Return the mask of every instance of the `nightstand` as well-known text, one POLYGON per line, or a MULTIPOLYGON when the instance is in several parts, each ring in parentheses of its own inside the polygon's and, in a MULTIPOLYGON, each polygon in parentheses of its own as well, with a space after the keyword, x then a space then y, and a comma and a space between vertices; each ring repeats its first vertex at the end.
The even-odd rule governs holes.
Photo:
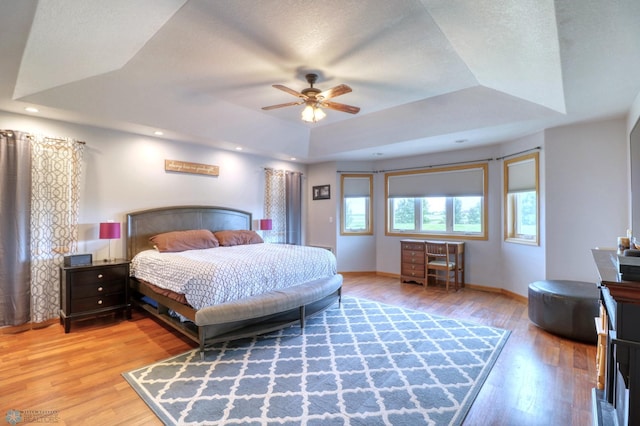
POLYGON ((123 310, 126 319, 131 319, 131 306, 129 298, 129 260, 116 260, 97 262, 81 266, 60 266, 60 323, 64 325, 65 333, 69 333, 71 320, 123 310))

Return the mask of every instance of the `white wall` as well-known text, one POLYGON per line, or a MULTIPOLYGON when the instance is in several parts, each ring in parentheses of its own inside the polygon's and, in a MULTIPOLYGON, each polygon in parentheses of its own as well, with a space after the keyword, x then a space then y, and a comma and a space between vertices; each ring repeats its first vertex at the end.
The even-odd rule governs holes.
MULTIPOLYGON (((500 253, 501 277, 502 288, 516 294, 527 295, 529 283, 546 278, 545 251, 546 242, 545 235, 546 224, 545 219, 546 215, 545 192, 545 165, 544 132, 539 132, 512 142, 502 144, 500 148, 500 156, 507 156, 540 147, 539 156, 539 194, 540 204, 539 209, 540 215, 539 246, 533 246, 504 241, 504 202, 503 198, 504 188, 504 173, 500 171, 500 186, 496 190, 500 195, 500 233, 501 249, 500 253)), ((503 167, 502 161, 499 167, 503 167)))
POLYGON ((625 118, 559 127, 545 131, 545 153, 546 255, 547 278, 568 279, 596 282, 598 278, 590 249, 597 247, 615 247, 617 236, 625 236, 629 221, 628 212, 628 134, 625 118))
POLYGON ((636 98, 633 103, 627 116, 627 134, 630 134, 637 121, 640 117, 640 94, 639 92, 636 98))
MULTIPOLYGON (((376 162, 375 167, 379 170, 390 170, 456 163, 491 159, 489 163, 488 240, 484 241, 472 240, 465 240, 465 254, 466 282, 487 287, 503 288, 501 268, 501 255, 500 251, 501 233, 501 171, 502 163, 495 160, 499 153, 499 145, 479 148, 475 148, 407 158, 383 160, 376 162)), ((375 179, 375 196, 377 200, 375 211, 376 253, 377 271, 396 275, 400 275, 400 241, 404 238, 385 235, 384 173, 377 173, 375 179)))
MULTIPOLYGON (((342 267, 341 272, 377 272, 376 257, 376 243, 375 230, 373 235, 340 235, 341 224, 338 220, 337 239, 337 251, 340 255, 339 264, 342 267)), ((349 173, 373 173, 373 162, 363 162, 338 162, 337 165, 338 172, 349 173)), ((342 204, 342 200, 340 196, 340 182, 342 173, 338 173, 337 177, 338 181, 336 196, 338 211, 337 216, 340 220, 342 212, 341 209, 342 204)), ((374 185, 373 204, 374 208, 382 202, 383 198, 377 198, 375 195, 377 185, 374 178, 374 185)), ((379 225, 377 222, 383 221, 383 216, 377 216, 374 211, 373 224, 376 229, 379 225)))
MULTIPOLYGON (((597 278, 590 251, 593 246, 614 246, 616 237, 624 234, 629 222, 628 181, 628 133, 640 113, 640 96, 636 101, 628 117, 557 128, 504 144, 408 158, 382 160, 374 162, 340 164, 332 162, 306 166, 290 162, 282 162, 246 154, 218 150, 202 146, 13 114, 0 112, 0 128, 19 130, 51 136, 64 136, 86 141, 84 180, 81 195, 80 218, 80 252, 91 252, 97 258, 107 255, 108 244, 97 239, 98 222, 110 219, 124 222, 126 212, 165 205, 198 204, 226 206, 252 212, 255 221, 263 216, 264 167, 302 171, 306 175, 305 192, 311 194, 311 186, 331 184, 331 200, 313 201, 308 195, 304 207, 304 240, 306 244, 329 246, 336 250, 339 271, 372 271, 400 275, 400 237, 385 237, 384 173, 374 173, 374 237, 340 237, 339 232, 339 168, 379 171, 495 158, 544 144, 541 154, 541 248, 504 243, 502 231, 502 161, 489 161, 489 240, 466 242, 467 283, 502 288, 525 296, 528 282, 543 278, 571 279, 593 281, 597 278), (171 159, 219 165, 220 177, 169 173, 164 172, 164 159, 171 159)), ((124 257, 124 239, 112 242, 112 252, 124 257)))
MULTIPOLYGON (((80 240, 79 249, 80 253, 92 253, 96 259, 107 257, 108 243, 97 239, 99 222, 107 220, 123 222, 123 234, 126 213, 147 208, 172 205, 208 205, 234 208, 251 212, 255 221, 263 217, 264 195, 264 167, 268 167, 306 172, 306 166, 287 162, 282 162, 251 155, 214 149, 199 145, 190 144, 85 126, 81 126, 33 117, 0 112, 0 128, 18 130, 50 136, 67 137, 85 141, 83 181, 80 199, 80 240), (220 167, 219 177, 164 172, 164 159, 170 159, 216 165, 220 167)), ((124 238, 112 241, 111 252, 119 257, 125 257, 124 238)))
MULTIPOLYGON (((337 255, 336 244, 336 236, 339 232, 338 223, 338 199, 340 195, 339 186, 339 180, 336 173, 336 163, 332 162, 313 164, 308 167, 307 190, 307 216, 306 220, 307 228, 307 244, 320 246, 331 247, 337 255), (330 185, 330 199, 316 200, 312 200, 312 186, 330 185)), ((338 270, 342 270, 340 261, 338 258, 338 270)))

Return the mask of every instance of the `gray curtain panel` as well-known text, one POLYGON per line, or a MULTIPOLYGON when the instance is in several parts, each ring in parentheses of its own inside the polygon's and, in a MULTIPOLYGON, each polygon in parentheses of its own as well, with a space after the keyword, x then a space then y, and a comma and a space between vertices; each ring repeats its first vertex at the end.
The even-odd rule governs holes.
POLYGON ((302 173, 297 172, 265 168, 265 205, 264 209, 265 217, 273 220, 272 230, 266 232, 263 238, 267 242, 293 244, 300 245, 302 241, 302 173))
POLYGON ((31 141, 26 133, 6 130, 0 132, 0 326, 13 326, 27 323, 30 319, 30 249, 31 173, 31 141))
POLYGON ((301 192, 302 184, 302 173, 296 172, 287 172, 285 180, 286 196, 286 243, 290 244, 301 245, 302 241, 302 218, 301 220, 302 198, 301 192))

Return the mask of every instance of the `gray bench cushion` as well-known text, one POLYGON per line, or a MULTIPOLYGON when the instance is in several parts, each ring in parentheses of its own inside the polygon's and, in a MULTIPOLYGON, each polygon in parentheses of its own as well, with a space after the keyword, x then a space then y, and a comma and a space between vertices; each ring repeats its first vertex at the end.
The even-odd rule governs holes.
POLYGON ((273 314, 285 312, 320 300, 336 291, 341 287, 343 280, 342 275, 337 274, 331 277, 319 279, 295 286, 258 295, 201 309, 196 312, 195 322, 198 326, 229 323, 264 317, 273 314))

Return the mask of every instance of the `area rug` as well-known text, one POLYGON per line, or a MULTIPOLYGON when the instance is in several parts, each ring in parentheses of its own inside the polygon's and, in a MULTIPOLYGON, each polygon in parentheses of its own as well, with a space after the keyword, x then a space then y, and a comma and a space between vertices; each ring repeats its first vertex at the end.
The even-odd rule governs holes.
POLYGON ((460 425, 510 335, 508 331, 392 306, 358 298, 344 297, 340 308, 336 305, 308 320, 302 333, 298 326, 254 338, 222 343, 208 348, 203 362, 197 349, 122 375, 160 419, 167 425, 392 425, 460 425))

